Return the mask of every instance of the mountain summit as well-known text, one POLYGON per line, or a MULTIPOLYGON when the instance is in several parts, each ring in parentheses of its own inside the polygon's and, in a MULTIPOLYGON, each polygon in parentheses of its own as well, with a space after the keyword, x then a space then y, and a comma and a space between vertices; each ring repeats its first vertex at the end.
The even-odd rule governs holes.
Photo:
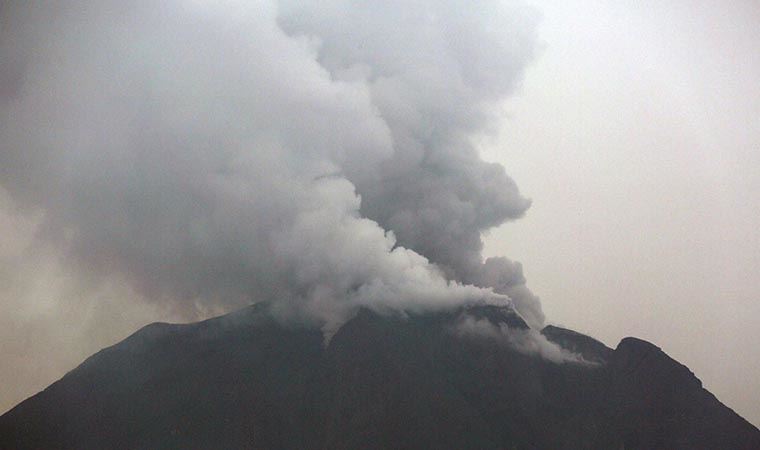
POLYGON ((525 330, 518 316, 491 306, 451 312, 403 317, 386 316, 363 310, 340 328, 326 345, 321 331, 304 326, 284 325, 274 319, 266 305, 255 305, 240 311, 194 324, 178 325, 156 323, 145 327, 123 341, 97 353, 55 383, 0 417, 0 449, 156 449, 165 448, 358 449, 411 448, 465 449, 760 449, 760 432, 705 390, 693 373, 652 344, 633 338, 623 339, 615 350, 576 332, 549 325, 541 333, 577 359, 558 363, 524 352, 496 337, 456 332, 464 314, 499 326, 525 330))

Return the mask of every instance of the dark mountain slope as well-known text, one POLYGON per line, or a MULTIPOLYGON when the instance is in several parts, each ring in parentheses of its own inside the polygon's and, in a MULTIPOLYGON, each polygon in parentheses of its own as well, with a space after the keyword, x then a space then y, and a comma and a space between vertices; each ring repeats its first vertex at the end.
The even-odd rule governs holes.
POLYGON ((151 324, 115 346, 102 350, 42 392, 17 406, 0 419, 0 448, 90 448, 94 449, 127 448, 297 448, 302 442, 298 417, 302 416, 304 391, 322 352, 322 336, 320 331, 282 328, 255 307, 238 313, 190 325, 151 324))
POLYGON ((760 449, 760 441, 757 429, 719 402, 713 395, 703 388, 701 383, 688 368, 667 356, 661 349, 647 342, 634 338, 624 338, 609 359, 610 383, 608 388, 609 405, 615 407, 606 409, 618 427, 618 433, 624 437, 626 448, 701 448, 714 449, 735 448, 760 449))
POLYGON ((582 334, 549 326, 543 332, 550 339, 597 364, 553 363, 521 353, 492 338, 460 335, 454 331, 461 314, 522 329, 525 324, 509 310, 483 307, 452 313, 406 317, 384 317, 364 310, 340 329, 325 348, 320 331, 280 325, 268 315, 267 306, 256 306, 229 315, 191 325, 151 324, 117 345, 99 352, 53 385, 0 417, 0 448, 65 448, 272 448, 305 449, 393 448, 510 449, 760 449, 760 432, 706 392, 694 375, 655 346, 629 337, 613 350, 582 334))

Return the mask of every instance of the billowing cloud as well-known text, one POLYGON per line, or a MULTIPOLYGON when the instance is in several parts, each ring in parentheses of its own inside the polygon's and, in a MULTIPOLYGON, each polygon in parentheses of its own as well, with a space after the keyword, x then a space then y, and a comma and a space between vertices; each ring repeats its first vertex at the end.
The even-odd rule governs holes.
POLYGON ((540 326, 544 319, 538 299, 526 288, 520 265, 501 258, 483 263, 481 233, 508 220, 520 217, 530 205, 500 165, 482 161, 470 140, 472 133, 487 129, 493 118, 492 109, 519 84, 524 67, 533 58, 535 50, 535 13, 517 4, 480 1, 465 8, 455 2, 369 2, 359 5, 346 1, 333 1, 305 7, 299 2, 284 2, 279 21, 290 35, 317 37, 320 43, 318 60, 336 79, 361 80, 367 85, 373 102, 388 125, 393 139, 394 152, 373 170, 346 171, 362 196, 362 213, 395 232, 400 244, 419 252, 441 267, 450 278, 495 289, 512 297, 526 320, 534 326, 540 326))
POLYGON ((483 261, 481 232, 522 215, 530 205, 500 165, 482 161, 469 138, 490 126, 494 108, 515 89, 535 49, 534 14, 516 4, 482 1, 464 6, 455 2, 302 2, 239 1, 91 2, 73 0, 60 3, 4 2, 0 32, 0 183, 21 213, 36 216, 34 239, 52 246, 76 274, 96 280, 118 277, 144 301, 168 303, 180 308, 230 308, 256 301, 275 301, 283 316, 299 316, 332 330, 362 305, 380 311, 441 309, 469 302, 511 302, 532 326, 540 326, 544 318, 537 298, 527 289, 519 264, 500 258, 483 261))

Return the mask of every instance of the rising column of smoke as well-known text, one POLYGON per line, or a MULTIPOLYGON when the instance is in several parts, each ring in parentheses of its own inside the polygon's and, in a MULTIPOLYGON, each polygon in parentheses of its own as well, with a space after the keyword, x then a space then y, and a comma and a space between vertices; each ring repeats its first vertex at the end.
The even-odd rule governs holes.
POLYGON ((531 204, 520 193, 501 165, 483 162, 470 141, 471 134, 488 128, 494 118, 491 109, 516 87, 526 65, 536 53, 535 14, 519 4, 484 0, 463 4, 453 1, 418 1, 352 2, 348 0, 335 0, 307 5, 283 0, 280 20, 285 30, 294 35, 317 36, 320 40, 319 61, 336 79, 361 80, 368 84, 373 101, 388 124, 394 141, 394 152, 390 159, 382 161, 377 172, 346 171, 363 198, 361 211, 384 227, 395 231, 400 244, 415 250, 443 268, 449 278, 466 283, 492 288, 511 297, 520 313, 532 327, 541 328, 544 318, 538 298, 526 287, 521 265, 503 257, 483 259, 481 232, 521 216, 531 204))
POLYGON ((72 0, 58 3, 4 2, 0 30, 0 183, 21 208, 42 213, 39 238, 54 243, 81 272, 91 276, 123 275, 146 298, 192 305, 198 302, 236 306, 255 300, 275 301, 281 313, 315 320, 330 330, 363 305, 379 310, 421 310, 450 307, 472 301, 506 302, 507 298, 468 284, 494 288, 513 297, 519 310, 533 324, 540 322, 540 307, 525 286, 518 266, 500 258, 482 262, 480 232, 522 214, 529 205, 500 166, 482 162, 466 137, 488 124, 488 105, 510 92, 533 51, 532 24, 524 25, 522 12, 510 8, 503 17, 484 2, 476 15, 466 15, 447 2, 376 6, 338 3, 315 6, 253 2, 136 1, 132 2, 72 0))

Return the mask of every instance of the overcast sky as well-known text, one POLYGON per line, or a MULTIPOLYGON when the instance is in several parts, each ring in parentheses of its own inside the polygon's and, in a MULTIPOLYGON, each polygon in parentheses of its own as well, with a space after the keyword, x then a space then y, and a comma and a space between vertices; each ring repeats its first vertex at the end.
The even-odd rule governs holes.
POLYGON ((465 286, 471 283, 510 296, 528 321, 557 323, 594 336, 613 347, 626 335, 649 340, 692 369, 716 396, 756 425, 760 423, 760 212, 760 50, 760 9, 755 2, 673 1, 668 2, 532 1, 544 17, 538 30, 543 49, 535 52, 532 13, 479 2, 465 13, 456 2, 373 4, 330 3, 334 8, 281 0, 281 12, 232 1, 225 10, 206 2, 164 3, 165 9, 101 2, 79 9, 42 9, 0 31, 0 47, 13 63, 0 68, 1 132, 5 132, 0 163, 0 381, 0 412, 46 386, 91 354, 155 320, 188 321, 234 309, 256 296, 289 299, 289 305, 337 325, 361 304, 390 309, 448 307, 492 291, 465 286), (506 256, 523 264, 529 291, 518 266, 505 258, 481 261, 479 232, 507 219, 516 219, 488 233, 484 256, 506 256), (492 102, 509 96, 500 121, 490 121, 492 102), (477 150, 488 160, 502 163, 507 172, 479 160, 477 150))
POLYGON ((545 15, 538 31, 545 44, 543 56, 528 70, 523 89, 505 108, 507 116, 497 136, 483 139, 487 157, 503 163, 533 205, 525 218, 502 226, 487 238, 486 254, 506 254, 523 263, 530 287, 540 297, 548 320, 589 334, 614 347, 624 336, 637 336, 655 343, 690 368, 716 396, 756 425, 760 425, 760 141, 760 3, 754 1, 576 2, 533 0, 545 15))

